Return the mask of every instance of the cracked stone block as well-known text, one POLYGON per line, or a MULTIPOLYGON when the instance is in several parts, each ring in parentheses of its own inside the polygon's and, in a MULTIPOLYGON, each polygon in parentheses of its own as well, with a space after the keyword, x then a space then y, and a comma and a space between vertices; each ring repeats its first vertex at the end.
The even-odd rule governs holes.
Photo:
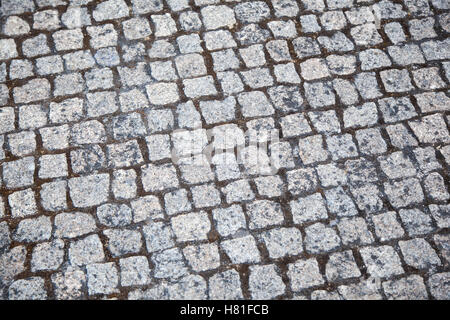
MULTIPOLYGON (((342 32, 338 31, 332 34, 332 36, 321 36, 317 38, 318 43, 319 41, 320 46, 331 52, 346 52, 350 51, 354 49, 354 45, 342 32)), ((365 29, 361 30, 361 27, 357 27, 357 29, 353 28, 357 32, 356 36, 364 36, 365 29)), ((364 38, 360 40, 364 46, 366 41, 364 38)))
POLYGON ((69 6, 65 12, 61 16, 61 23, 69 29, 73 29, 91 25, 91 17, 86 7, 73 6, 69 6))

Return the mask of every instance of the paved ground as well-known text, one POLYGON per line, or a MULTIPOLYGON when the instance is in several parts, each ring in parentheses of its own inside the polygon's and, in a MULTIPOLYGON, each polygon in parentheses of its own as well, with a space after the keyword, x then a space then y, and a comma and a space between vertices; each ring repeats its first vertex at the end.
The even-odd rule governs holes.
POLYGON ((0 297, 4 299, 243 299, 450 299, 450 218, 448 169, 450 165, 449 109, 450 57, 450 12, 447 0, 269 0, 261 1, 217 0, 0 0, 0 297))

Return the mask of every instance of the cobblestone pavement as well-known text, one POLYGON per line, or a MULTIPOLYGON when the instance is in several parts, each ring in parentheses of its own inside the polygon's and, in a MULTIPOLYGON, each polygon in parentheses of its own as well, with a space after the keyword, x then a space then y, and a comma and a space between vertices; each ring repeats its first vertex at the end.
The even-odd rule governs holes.
POLYGON ((450 164, 449 110, 450 56, 450 13, 448 0, 257 0, 0 0, 0 298, 9 299, 450 299, 450 216, 448 171, 450 164))

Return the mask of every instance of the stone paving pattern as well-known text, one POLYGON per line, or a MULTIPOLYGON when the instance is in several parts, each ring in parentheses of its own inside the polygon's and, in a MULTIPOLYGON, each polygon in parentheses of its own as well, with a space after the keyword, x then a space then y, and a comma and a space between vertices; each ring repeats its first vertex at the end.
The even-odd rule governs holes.
POLYGON ((449 196, 450 136, 448 132, 450 103, 450 9, 448 0, 241 0, 0 0, 0 298, 5 299, 444 299, 450 299, 450 213, 449 196), (269 143, 267 154, 251 145, 244 149, 246 156, 269 160, 277 155, 277 172, 268 176, 264 166, 255 166, 236 158, 233 152, 214 155, 211 164, 202 154, 208 143, 207 129, 216 133, 213 144, 233 149, 248 130, 261 142, 268 141, 267 130, 279 129, 280 141, 269 143), (192 156, 200 166, 190 163, 189 141, 195 141, 192 156), (184 157, 174 164, 172 150, 184 157), (223 139, 226 131, 237 141, 223 139))

